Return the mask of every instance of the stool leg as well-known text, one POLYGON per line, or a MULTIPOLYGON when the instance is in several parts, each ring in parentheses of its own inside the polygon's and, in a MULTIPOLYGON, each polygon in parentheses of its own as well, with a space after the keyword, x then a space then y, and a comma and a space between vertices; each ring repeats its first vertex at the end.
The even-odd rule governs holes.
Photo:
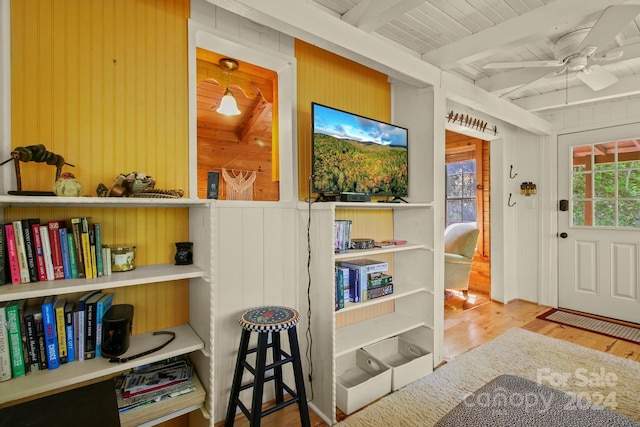
POLYGON ((255 373, 251 414, 250 423, 250 427, 259 427, 261 422, 262 410, 262 404, 264 381, 265 376, 266 356, 268 348, 268 333, 259 333, 256 356, 255 373))
POLYGON ((288 329, 288 333, 292 358, 293 356, 293 368, 295 380, 296 390, 299 399, 298 402, 302 427, 310 427, 310 420, 306 396, 304 379, 297 336, 296 327, 294 326, 288 329))
POLYGON ((242 332, 234 375, 229 401, 225 423, 225 427, 232 427, 234 424, 235 414, 241 386, 243 372, 244 368, 243 363, 246 359, 250 335, 250 331, 242 329, 242 332))
MULTIPOLYGON (((284 390, 283 386, 282 365, 280 365, 274 368, 275 386, 275 390, 276 404, 281 404, 284 400, 284 390)), ((272 332, 272 339, 273 361, 275 362, 281 360, 281 346, 280 335, 279 331, 275 331, 277 332, 272 332)))

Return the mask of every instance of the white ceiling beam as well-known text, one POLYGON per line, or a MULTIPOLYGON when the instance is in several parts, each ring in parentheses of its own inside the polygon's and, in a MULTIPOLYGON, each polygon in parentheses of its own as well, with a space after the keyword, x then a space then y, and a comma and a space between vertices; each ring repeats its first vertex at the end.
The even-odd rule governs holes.
POLYGON ((513 103, 528 111, 538 111, 580 104, 636 95, 640 94, 640 75, 630 76, 631 77, 622 78, 615 84, 609 87, 596 92, 587 86, 569 87, 567 100, 567 93, 564 89, 539 95, 516 99, 513 103))
MULTIPOLYGON (((620 0, 558 0, 537 8, 529 12, 449 44, 423 55, 424 60, 443 69, 450 69, 456 65, 472 62, 485 57, 500 50, 505 46, 530 40, 535 36, 550 29, 557 31, 564 29, 568 30, 583 22, 579 17, 603 11, 607 6, 620 3, 620 0), (581 13, 576 13, 577 9, 581 13)), ((594 20, 600 15, 594 15, 594 20)))
POLYGON ((297 0, 272 0, 268 2, 261 0, 206 0, 215 5, 231 11, 241 16, 332 52, 420 88, 431 86, 440 87, 447 79, 447 93, 452 99, 536 134, 548 134, 552 130, 549 122, 489 93, 470 82, 448 73, 442 73, 440 69, 388 44, 371 34, 366 33, 304 2, 297 0))
POLYGON ((492 93, 502 92, 514 89, 518 87, 553 73, 555 70, 551 68, 521 68, 494 75, 490 77, 484 78, 476 81, 475 84, 479 87, 492 93))
POLYGON ((397 18, 421 4, 424 3, 424 0, 362 0, 342 16, 342 20, 366 32, 372 32, 383 26, 392 20, 397 18))

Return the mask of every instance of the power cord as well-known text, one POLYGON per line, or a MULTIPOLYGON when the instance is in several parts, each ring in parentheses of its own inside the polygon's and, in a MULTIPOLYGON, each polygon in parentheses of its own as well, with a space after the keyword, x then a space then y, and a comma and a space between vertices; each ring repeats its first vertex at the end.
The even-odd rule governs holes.
POLYGON ((310 400, 313 400, 313 372, 312 349, 313 342, 311 330, 311 285, 312 281, 310 267, 311 269, 311 236, 310 232, 311 226, 311 209, 312 201, 311 196, 313 175, 309 176, 308 191, 308 212, 307 235, 308 254, 307 265, 308 284, 307 289, 307 301, 308 305, 306 338, 307 342, 306 357, 309 367, 308 379, 311 387, 310 400))

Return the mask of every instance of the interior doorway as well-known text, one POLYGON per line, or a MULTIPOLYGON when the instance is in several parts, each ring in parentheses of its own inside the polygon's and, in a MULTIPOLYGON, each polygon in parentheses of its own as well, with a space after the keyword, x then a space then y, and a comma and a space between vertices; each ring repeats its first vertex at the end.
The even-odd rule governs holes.
POLYGON ((468 291, 445 289, 444 309, 445 317, 473 308, 490 301, 491 287, 490 203, 490 142, 488 141, 447 130, 446 135, 445 161, 447 174, 445 196, 445 227, 453 223, 474 222, 479 231, 468 282, 468 291))

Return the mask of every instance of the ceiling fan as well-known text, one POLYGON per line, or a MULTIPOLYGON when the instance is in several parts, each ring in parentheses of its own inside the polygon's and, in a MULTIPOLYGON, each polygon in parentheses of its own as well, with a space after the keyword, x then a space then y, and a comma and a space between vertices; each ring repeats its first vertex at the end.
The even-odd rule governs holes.
POLYGON ((614 42, 614 38, 640 13, 640 5, 617 5, 607 7, 598 19, 592 28, 585 28, 576 30, 564 35, 557 40, 553 47, 554 60, 502 62, 494 62, 483 65, 483 69, 501 69, 522 68, 531 70, 525 73, 524 78, 530 78, 529 82, 516 89, 521 89, 543 78, 552 77, 571 72, 577 72, 576 76, 593 90, 597 91, 613 85, 618 81, 617 77, 599 64, 640 57, 640 42, 633 43, 607 50, 614 42))

